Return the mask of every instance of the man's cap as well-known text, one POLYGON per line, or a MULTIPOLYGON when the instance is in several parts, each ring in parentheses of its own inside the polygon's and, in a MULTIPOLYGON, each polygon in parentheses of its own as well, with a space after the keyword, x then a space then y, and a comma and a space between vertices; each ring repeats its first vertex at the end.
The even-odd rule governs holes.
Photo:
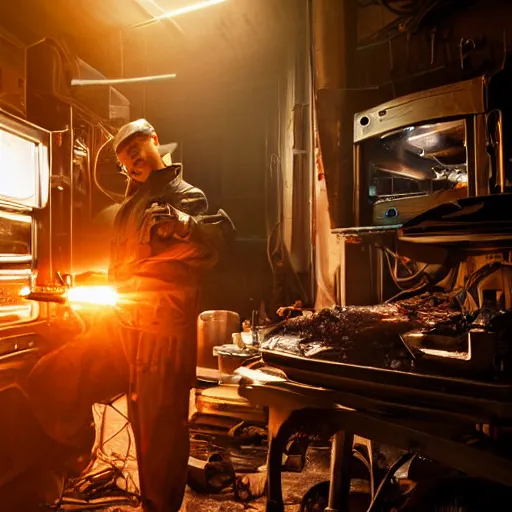
POLYGON ((116 153, 120 145, 130 137, 133 135, 138 133, 147 135, 151 135, 155 133, 155 129, 147 120, 143 119, 139 119, 126 124, 119 129, 113 140, 113 148, 116 153))
MULTIPOLYGON (((142 118, 131 122, 121 127, 113 139, 113 148, 116 153, 121 144, 133 135, 138 134, 152 135, 156 133, 154 127, 145 119, 142 118)), ((158 150, 161 156, 171 153, 171 155, 176 148, 178 143, 171 143, 158 146, 158 150)))

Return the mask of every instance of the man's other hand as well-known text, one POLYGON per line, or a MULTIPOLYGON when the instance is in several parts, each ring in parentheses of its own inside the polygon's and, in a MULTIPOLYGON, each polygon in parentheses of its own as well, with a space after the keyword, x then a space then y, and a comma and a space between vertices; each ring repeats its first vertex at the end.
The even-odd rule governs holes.
POLYGON ((177 219, 171 219, 167 220, 164 220, 155 225, 155 231, 157 236, 163 239, 169 238, 174 235, 175 235, 181 238, 185 238, 188 235, 190 227, 190 223, 181 221, 177 219))

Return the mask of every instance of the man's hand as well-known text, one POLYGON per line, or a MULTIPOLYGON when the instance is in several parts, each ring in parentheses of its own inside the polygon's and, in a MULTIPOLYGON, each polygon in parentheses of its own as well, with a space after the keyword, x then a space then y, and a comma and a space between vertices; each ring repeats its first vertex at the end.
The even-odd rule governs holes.
POLYGON ((161 205, 157 203, 153 203, 145 212, 141 232, 140 240, 142 244, 149 244, 152 234, 156 234, 160 238, 165 239, 175 235, 182 238, 188 235, 190 227, 190 217, 186 215, 181 215, 171 206, 167 204, 161 205))
POLYGON ((166 220, 160 222, 154 226, 155 232, 158 237, 165 239, 175 235, 181 238, 184 238, 188 235, 190 227, 190 223, 189 221, 185 223, 177 219, 172 219, 166 220))

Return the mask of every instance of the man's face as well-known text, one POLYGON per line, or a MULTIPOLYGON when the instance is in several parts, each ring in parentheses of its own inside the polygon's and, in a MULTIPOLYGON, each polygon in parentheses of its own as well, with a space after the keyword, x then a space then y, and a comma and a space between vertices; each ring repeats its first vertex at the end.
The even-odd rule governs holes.
POLYGON ((124 167, 130 178, 138 182, 145 182, 153 171, 161 169, 165 166, 158 151, 158 138, 156 134, 151 135, 137 134, 127 140, 119 149, 117 153, 117 157, 119 161, 124 167))

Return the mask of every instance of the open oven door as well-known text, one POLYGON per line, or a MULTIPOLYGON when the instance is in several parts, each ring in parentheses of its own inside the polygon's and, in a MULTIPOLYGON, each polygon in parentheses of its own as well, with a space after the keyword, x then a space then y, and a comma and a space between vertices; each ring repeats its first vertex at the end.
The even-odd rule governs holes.
MULTIPOLYGON (((4 375, 2 363, 8 364, 11 369, 14 362, 34 355, 38 345, 38 332, 46 322, 47 310, 39 304, 24 299, 21 292, 32 287, 38 277, 44 278, 50 269, 50 258, 49 241, 51 235, 49 225, 50 133, 15 117, 0 112, 0 316, 0 375, 4 375)), ((6 384, 2 378, 1 385, 6 384)))
POLYGON ((60 450, 45 434, 34 416, 29 403, 19 384, 54 341, 48 328, 49 310, 46 305, 23 299, 23 289, 29 289, 40 279, 45 281, 51 277, 51 223, 50 174, 51 133, 16 117, 0 112, 0 380, 0 505, 1 510, 25 511, 40 510, 41 503, 50 502, 57 497, 62 483, 48 467, 50 460, 55 465, 60 450))

